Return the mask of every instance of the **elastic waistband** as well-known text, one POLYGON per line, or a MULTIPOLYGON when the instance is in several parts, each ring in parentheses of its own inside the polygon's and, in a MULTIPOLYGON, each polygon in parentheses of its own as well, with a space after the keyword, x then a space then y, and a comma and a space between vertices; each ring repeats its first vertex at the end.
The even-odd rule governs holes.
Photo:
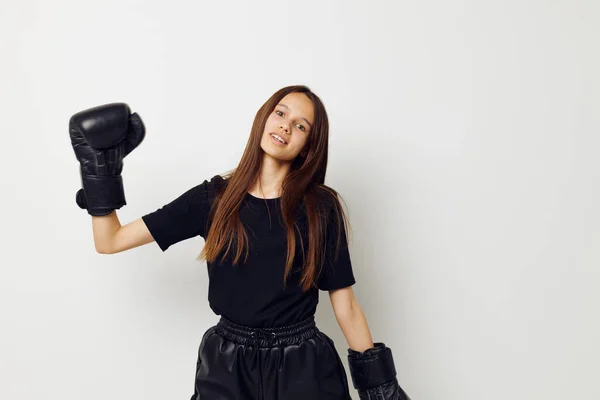
POLYGON ((251 343, 256 344, 260 347, 275 347, 296 344, 313 337, 319 332, 314 315, 306 319, 295 324, 291 325, 272 328, 257 328, 249 327, 235 323, 222 316, 215 327, 215 332, 231 341, 241 344, 247 344, 251 343))

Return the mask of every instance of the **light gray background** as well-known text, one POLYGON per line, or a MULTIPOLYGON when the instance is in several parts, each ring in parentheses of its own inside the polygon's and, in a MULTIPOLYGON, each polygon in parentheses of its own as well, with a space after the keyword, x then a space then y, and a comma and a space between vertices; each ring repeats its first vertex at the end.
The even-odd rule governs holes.
MULTIPOLYGON (((600 235, 599 144, 599 4, 594 1, 261 1, 37 1, 4 2, 0 27, 2 50, 2 213, 0 369, 2 399, 188 399, 192 392, 197 347, 204 331, 219 320, 208 308, 206 264, 194 260, 204 242, 201 238, 187 240, 162 253, 155 243, 116 255, 99 255, 94 250, 90 217, 73 202, 79 183, 78 166, 68 137, 67 120, 76 111, 108 102, 126 101, 147 124, 147 139, 125 160, 124 179, 128 204, 118 212, 122 225, 158 208, 202 180, 238 165, 257 108, 279 87, 306 83, 323 98, 331 121, 330 159, 326 183, 338 190, 346 202, 352 228, 351 251, 357 282, 354 288, 376 341, 383 341, 393 349, 400 382, 414 400, 599 399, 600 348, 599 296, 600 235)), ((334 340, 346 367, 346 343, 323 291, 316 321, 334 340)))

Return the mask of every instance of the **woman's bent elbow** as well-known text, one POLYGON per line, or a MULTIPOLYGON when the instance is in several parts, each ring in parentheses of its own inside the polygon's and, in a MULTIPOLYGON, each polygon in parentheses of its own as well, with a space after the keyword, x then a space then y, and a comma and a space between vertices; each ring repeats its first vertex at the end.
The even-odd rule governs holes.
POLYGON ((111 254, 114 252, 107 246, 101 246, 96 244, 95 247, 96 252, 100 254, 111 254))

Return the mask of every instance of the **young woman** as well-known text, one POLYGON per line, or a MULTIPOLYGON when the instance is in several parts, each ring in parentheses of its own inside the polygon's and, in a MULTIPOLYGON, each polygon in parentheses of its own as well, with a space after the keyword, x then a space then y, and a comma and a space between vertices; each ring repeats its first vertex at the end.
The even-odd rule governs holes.
POLYGON ((164 206, 121 227, 116 211, 126 204, 121 174, 124 158, 143 141, 146 132, 141 118, 124 103, 107 104, 79 112, 71 117, 69 126, 72 144, 81 166, 82 188, 77 192, 76 203, 91 214, 96 251, 112 254, 155 241, 162 251, 183 240, 200 235, 206 240, 198 260, 206 260, 209 273, 209 306, 221 320, 205 332, 199 346, 193 400, 248 399, 350 399, 347 376, 332 339, 316 326, 315 319, 319 290, 327 290, 338 323, 348 343, 348 360, 353 384, 362 399, 409 399, 398 384, 391 350, 384 343, 372 341, 366 319, 353 293, 354 278, 346 234, 346 218, 336 191, 324 184, 328 153, 328 117, 321 100, 306 85, 281 88, 269 98, 257 112, 246 148, 238 167, 228 173, 207 179, 164 206))

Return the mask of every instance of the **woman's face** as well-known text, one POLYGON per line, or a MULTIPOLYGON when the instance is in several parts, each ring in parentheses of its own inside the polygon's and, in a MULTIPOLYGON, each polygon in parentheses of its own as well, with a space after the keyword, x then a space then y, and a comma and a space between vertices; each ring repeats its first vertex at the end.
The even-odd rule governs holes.
POLYGON ((305 146, 314 121, 314 107, 312 102, 305 94, 294 92, 285 96, 272 111, 267 120, 261 141, 261 148, 269 155, 281 161, 292 161, 298 156, 305 146), (281 143, 274 135, 279 137, 285 141, 285 143, 281 143))

